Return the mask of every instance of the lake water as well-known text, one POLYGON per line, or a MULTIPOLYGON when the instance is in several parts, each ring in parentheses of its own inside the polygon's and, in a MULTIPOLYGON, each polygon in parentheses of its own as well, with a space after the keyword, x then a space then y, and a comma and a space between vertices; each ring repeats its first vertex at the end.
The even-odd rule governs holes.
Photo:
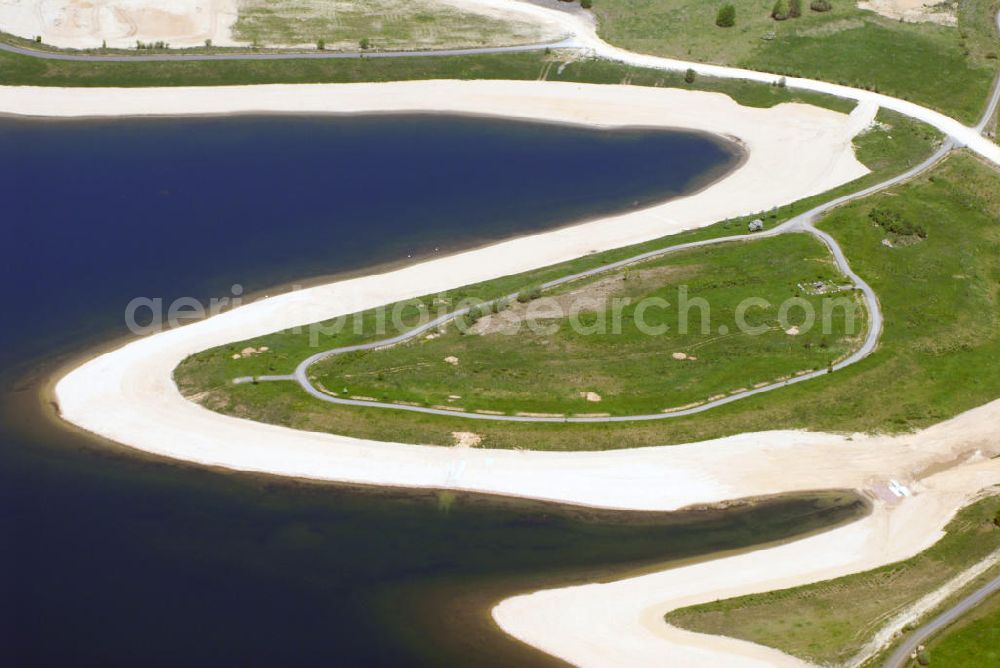
POLYGON ((784 537, 848 518, 863 509, 854 497, 779 500, 722 513, 649 516, 588 511, 469 495, 362 490, 205 470, 143 456, 77 432, 54 420, 39 391, 61 362, 124 334, 123 309, 132 297, 225 296, 234 283, 250 292, 293 281, 449 251, 650 203, 693 189, 736 164, 732 148, 704 136, 643 130, 609 132, 468 118, 389 116, 361 118, 310 117, 48 122, 0 120, 0 225, 3 235, 0 289, 5 309, 0 348, 0 665, 207 666, 370 666, 547 663, 549 659, 495 632, 485 611, 498 599, 522 589, 784 537))

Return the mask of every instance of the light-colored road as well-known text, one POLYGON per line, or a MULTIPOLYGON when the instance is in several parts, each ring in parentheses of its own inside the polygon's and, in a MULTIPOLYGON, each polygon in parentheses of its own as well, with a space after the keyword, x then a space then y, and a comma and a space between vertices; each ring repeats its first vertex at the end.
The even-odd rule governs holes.
POLYGON ((902 668, 909 662, 911 654, 916 651, 918 646, 922 644, 937 632, 945 628, 989 597, 1000 590, 1000 574, 993 579, 961 600, 952 607, 912 633, 907 638, 890 656, 884 664, 885 668, 902 668))
MULTIPOLYGON (((423 325, 393 337, 373 342, 336 348, 314 354, 300 363, 292 376, 261 376, 258 381, 296 381, 309 395, 329 403, 378 409, 388 409, 485 421, 530 423, 547 422, 586 423, 603 423, 663 420, 700 413, 753 396, 828 375, 828 370, 814 371, 783 381, 738 393, 683 410, 626 416, 583 416, 549 417, 474 413, 377 401, 366 401, 334 396, 318 389, 309 378, 309 369, 321 360, 346 353, 384 349, 409 341, 466 314, 470 309, 464 308, 431 320, 423 325)), ((550 281, 540 286, 544 291, 583 278, 619 269, 632 264, 684 250, 728 242, 743 241, 772 237, 786 233, 805 232, 817 236, 830 250, 840 271, 851 280, 862 294, 869 316, 868 331, 862 344, 854 353, 832 366, 835 372, 868 357, 877 347, 882 328, 883 316, 877 297, 872 287, 853 271, 844 253, 832 236, 816 228, 813 223, 833 208, 868 196, 916 177, 932 167, 954 148, 954 144, 949 140, 924 162, 897 176, 857 192, 839 197, 803 213, 768 231, 751 235, 738 235, 681 244, 665 249, 654 250, 612 263, 550 281)), ((244 383, 253 379, 242 377, 233 382, 244 383)), ((517 295, 506 295, 503 300, 513 300, 517 295)))
MULTIPOLYGON (((950 119, 944 125, 953 131, 935 125, 946 133, 947 139, 940 149, 922 163, 902 174, 860 191, 836 198, 796 217, 769 231, 752 236, 740 235, 683 244, 666 249, 646 253, 543 284, 543 290, 649 259, 688 249, 720 243, 772 236, 789 232, 806 232, 817 236, 831 251, 838 267, 861 292, 869 314, 869 325, 865 340, 855 352, 831 367, 834 372, 866 358, 876 349, 882 328, 883 317, 877 296, 872 288, 852 270, 844 253, 832 236, 817 229, 814 224, 820 217, 835 207, 863 198, 911 179, 929 169, 955 148, 967 146, 970 136, 987 143, 995 153, 994 162, 1000 163, 1000 148, 982 136, 983 130, 995 115, 1000 104, 1000 73, 997 74, 981 120, 974 128, 965 127, 950 119), (954 132, 954 124, 958 125, 960 132, 954 132)), ((588 416, 542 417, 514 415, 491 415, 375 401, 365 401, 333 396, 316 388, 309 379, 308 369, 320 360, 344 353, 387 348, 412 339, 467 313, 470 309, 466 308, 432 320, 422 326, 385 340, 323 351, 307 358, 295 370, 293 377, 305 391, 316 398, 334 404, 405 411, 486 421, 598 423, 663 420, 699 413, 756 395, 826 375, 828 370, 818 370, 776 383, 738 393, 683 410, 628 416, 588 416)), ((590 43, 594 51, 615 59, 644 64, 669 69, 696 64, 643 56, 619 50, 603 42, 581 22, 578 15, 562 14, 570 19, 567 27, 573 30, 575 43, 590 43)), ((881 100, 884 96, 835 85, 838 91, 850 90, 861 103, 873 95, 881 100)), ((906 108, 915 107, 922 112, 913 116, 925 120, 942 115, 895 99, 906 108)), ((762 74, 722 67, 727 77, 742 71, 758 79, 762 74)), ((796 81, 810 84, 802 87, 816 89, 827 87, 824 82, 796 81)), ((1000 11, 995 20, 1000 31, 1000 11)), ((502 299, 513 299, 516 295, 508 295, 502 299)), ((286 380, 285 376, 272 380, 286 380)))

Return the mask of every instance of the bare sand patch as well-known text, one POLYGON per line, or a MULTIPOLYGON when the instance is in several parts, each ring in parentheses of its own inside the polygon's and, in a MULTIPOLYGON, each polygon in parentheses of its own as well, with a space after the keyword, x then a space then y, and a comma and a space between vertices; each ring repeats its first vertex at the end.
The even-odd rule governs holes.
POLYGON ((237 17, 239 0, 1 0, 0 5, 0 24, 4 31, 29 39, 40 36, 44 43, 66 48, 98 48, 104 43, 114 48, 134 48, 137 42, 166 42, 175 47, 203 46, 207 39, 220 46, 233 45, 230 30, 237 17))
POLYGON ((939 2, 932 0, 860 0, 856 5, 861 9, 869 10, 891 19, 914 23, 921 22, 929 22, 949 26, 957 26, 957 3, 949 1, 939 2))
POLYGON ((456 431, 451 434, 455 442, 455 446, 459 448, 470 448, 477 447, 482 441, 482 436, 473 432, 463 431, 456 431))

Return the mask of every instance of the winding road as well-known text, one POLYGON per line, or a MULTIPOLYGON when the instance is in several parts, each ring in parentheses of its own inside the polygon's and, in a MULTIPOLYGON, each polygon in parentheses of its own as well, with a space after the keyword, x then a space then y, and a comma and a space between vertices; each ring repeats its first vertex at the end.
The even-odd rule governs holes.
MULTIPOLYGON (((334 396, 317 388, 309 378, 309 369, 319 361, 347 353, 385 349, 414 339, 466 314, 471 308, 463 308, 431 320, 426 323, 391 338, 318 352, 302 361, 291 375, 260 376, 255 379, 246 377, 235 379, 236 383, 259 381, 296 381, 309 395, 326 402, 341 405, 400 410, 419 413, 500 422, 526 422, 601 423, 661 420, 696 414, 753 396, 826 375, 828 370, 818 370, 775 383, 731 395, 690 408, 668 412, 623 416, 538 416, 485 414, 376 401, 359 400, 334 396)), ((550 281, 540 287, 544 291, 575 281, 681 251, 723 243, 767 238, 787 233, 810 233, 819 238, 830 250, 840 271, 851 280, 862 295, 869 314, 869 327, 863 344, 852 354, 832 367, 835 372, 867 357, 876 349, 882 328, 883 316, 874 289, 852 270, 844 253, 832 236, 816 228, 814 223, 832 209, 904 182, 921 174, 945 157, 956 146, 949 140, 924 162, 888 180, 857 192, 839 197, 811 209, 765 232, 749 235, 738 235, 681 244, 640 254, 612 263, 550 281)), ((506 301, 516 298, 516 293, 499 298, 506 301)))
MULTIPOLYGON (((967 146, 970 131, 981 141, 983 131, 995 115, 1000 104, 1000 72, 994 81, 985 110, 976 126, 970 128, 963 126, 959 137, 945 129, 947 137, 941 147, 925 161, 901 174, 857 192, 835 198, 787 221, 766 232, 749 235, 738 235, 682 244, 641 254, 619 261, 550 281, 540 287, 545 290, 644 261, 684 250, 722 243, 772 237, 783 233, 804 232, 816 236, 828 247, 839 270, 850 279, 861 293, 869 315, 868 331, 862 344, 853 354, 831 366, 834 372, 865 359, 877 349, 884 319, 876 293, 851 267, 843 251, 832 236, 816 228, 816 221, 834 208, 869 196, 912 179, 927 171, 955 149, 967 146)), ((317 388, 309 378, 309 369, 321 360, 346 353, 384 349, 406 342, 466 314, 471 308, 464 308, 431 320, 420 326, 391 338, 368 343, 336 348, 317 353, 302 361, 291 375, 283 375, 236 378, 235 383, 258 381, 295 381, 312 397, 332 404, 396 410, 485 421, 531 423, 607 423, 663 420, 697 414, 737 401, 826 375, 829 370, 818 370, 683 409, 667 412, 622 416, 551 416, 499 415, 345 398, 331 395, 317 388)), ((884 96, 848 88, 862 104, 874 94, 877 99, 884 96)), ((580 44, 579 32, 566 43, 580 44)), ((499 300, 513 300, 517 295, 506 295, 499 300)), ((1000 11, 996 16, 996 26, 1000 32, 1000 11)), ((655 58, 663 64, 678 62, 655 58)), ((896 100, 904 106, 917 106, 896 100)), ((601 41, 607 49, 615 49, 601 41)), ((992 148, 1000 149, 990 141, 992 148)), ((698 64, 680 63, 685 66, 698 64)))

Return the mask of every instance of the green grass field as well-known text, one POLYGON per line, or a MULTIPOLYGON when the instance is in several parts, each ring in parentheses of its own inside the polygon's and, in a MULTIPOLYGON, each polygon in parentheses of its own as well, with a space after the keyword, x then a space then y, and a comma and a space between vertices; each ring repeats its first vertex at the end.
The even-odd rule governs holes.
MULTIPOLYGON (((319 384, 334 393, 430 406, 518 413, 629 415, 660 412, 784 379, 803 371, 821 370, 855 350, 865 332, 863 304, 853 290, 820 295, 799 286, 821 281, 829 287, 850 284, 836 269, 825 245, 810 235, 796 234, 689 250, 567 286, 526 303, 513 302, 502 312, 488 315, 469 327, 461 320, 432 335, 389 349, 332 357, 310 370, 319 384), (737 327, 739 305, 750 298, 767 300, 770 306, 747 311, 746 327, 737 327), (799 302, 785 314, 780 305, 791 298, 799 302), (815 323, 805 318, 807 309, 816 317, 815 323), (688 355, 681 361, 671 355, 688 355)), ((455 304, 439 303, 440 308, 453 311, 455 304)))
POLYGON ((809 9, 809 1, 804 2, 802 17, 777 22, 770 17, 773 0, 731 0, 737 11, 736 25, 730 29, 715 26, 715 13, 720 3, 706 3, 701 0, 596 0, 594 10, 600 21, 600 33, 608 42, 639 52, 825 80, 879 91, 932 107, 969 123, 976 121, 998 64, 998 44, 993 21, 997 0, 965 0, 959 4, 959 27, 903 23, 857 9, 851 0, 832 0, 833 10, 819 14, 809 9))
MULTIPOLYGON (((852 657, 892 615, 938 588, 1000 547, 1000 529, 992 521, 1000 505, 1000 497, 993 496, 963 509, 947 527, 947 535, 931 548, 911 559, 866 572, 801 587, 736 598, 674 611, 666 616, 668 623, 699 632, 730 636, 770 646, 821 665, 837 664, 852 657)), ((947 650, 932 653, 934 666, 973 665, 979 666, 994 665, 987 662, 958 664, 945 661, 947 650)), ((968 639, 960 638, 953 650, 955 657, 983 639, 978 633, 968 639)), ((982 655, 972 653, 965 661, 982 655)))
MULTIPOLYGON (((992 385, 962 387, 935 412, 924 412, 923 391, 914 396, 920 411, 909 402, 891 402, 875 410, 860 411, 861 390, 870 376, 858 377, 857 371, 847 370, 769 394, 766 399, 752 398, 693 417, 677 418, 654 424, 594 425, 517 425, 475 424, 485 446, 553 449, 602 449, 679 442, 746 431, 783 427, 908 429, 931 422, 942 414, 994 399, 992 385)), ((174 374, 183 392, 217 411, 273 423, 364 437, 425 443, 452 444, 451 432, 469 429, 468 420, 370 409, 331 406, 310 397, 290 383, 233 386, 233 377, 290 372, 300 360, 318 350, 363 340, 350 334, 310 346, 308 333, 282 332, 203 353, 186 360, 174 374), (270 354, 232 361, 231 357, 245 346, 269 346, 270 354)), ((770 223, 785 219, 825 199, 883 179, 923 159, 937 138, 924 127, 889 113, 880 116, 885 126, 857 139, 859 157, 877 170, 857 183, 779 210, 770 223)), ((697 239, 721 236, 745 230, 746 220, 731 221, 630 248, 592 255, 558 266, 454 290, 444 298, 475 297, 486 300, 509 294, 529 285, 627 257, 643 251, 697 239)), ((913 260, 937 253, 937 243, 945 247, 944 256, 970 252, 983 262, 993 261, 981 237, 990 233, 988 215, 981 213, 964 227, 962 244, 948 242, 952 221, 937 221, 928 240, 877 258, 877 264, 888 260, 902 274, 913 273, 918 281, 933 284, 942 272, 956 273, 949 261, 938 265, 913 260)), ((995 188, 995 174, 965 156, 956 163, 977 178, 962 177, 965 188, 995 188)), ((887 289, 883 302, 891 326, 886 331, 887 340, 896 335, 893 314, 914 309, 910 295, 887 289)), ((858 227, 869 234, 856 244, 881 249, 881 238, 862 211, 858 227)), ((969 318, 992 317, 993 305, 979 302, 969 318)), ((893 363, 891 355, 875 354, 874 371, 893 363)), ((939 379, 938 386, 951 392, 960 379, 939 379)), ((911 368, 903 378, 917 384, 926 381, 911 368)), ((851 244, 844 244, 851 257, 851 244)), ((373 331, 368 324, 361 331, 373 331)))
MULTIPOLYGON (((259 61, 171 62, 82 62, 47 60, 0 51, 0 85, 96 87, 192 86, 246 85, 278 83, 345 83, 434 79, 476 79, 539 80, 681 88, 724 93, 745 106, 769 107, 788 102, 801 102, 845 112, 853 108, 852 101, 826 95, 742 81, 699 77, 694 84, 686 84, 683 74, 633 67, 605 60, 567 58, 566 54, 541 52, 422 58, 259 61)), ((0 34, 4 41, 29 45, 26 41, 0 34)))
POLYGON ((328 49, 358 50, 361 38, 370 39, 369 48, 388 49, 410 49, 491 46, 542 42, 559 35, 546 35, 544 31, 528 22, 498 19, 427 0, 245 0, 240 3, 238 18, 233 28, 233 37, 242 42, 267 46, 314 46, 322 39, 328 49))
POLYGON ((927 645, 927 654, 931 661, 931 665, 952 668, 977 668, 1000 665, 1000 594, 994 594, 990 598, 950 627, 940 636, 927 645))

